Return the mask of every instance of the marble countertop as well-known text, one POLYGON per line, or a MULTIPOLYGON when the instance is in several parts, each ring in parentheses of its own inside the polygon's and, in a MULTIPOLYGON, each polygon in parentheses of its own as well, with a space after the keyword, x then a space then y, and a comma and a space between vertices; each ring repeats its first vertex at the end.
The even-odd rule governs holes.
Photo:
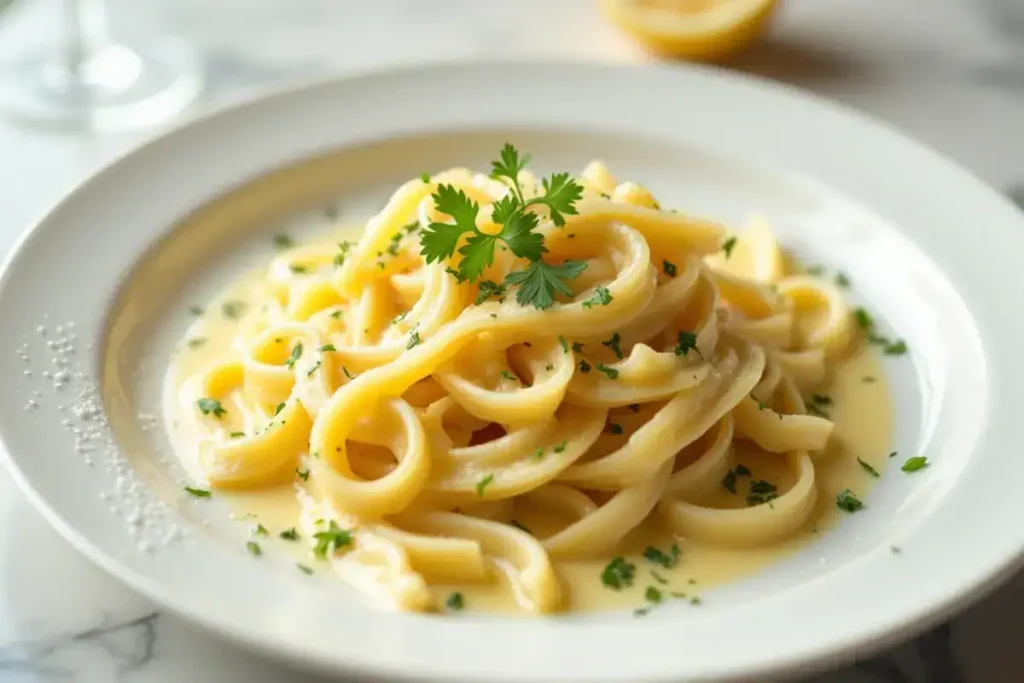
MULTIPOLYGON (((1009 0, 788 0, 769 39, 738 60, 733 67, 787 82, 845 102, 883 118, 962 163, 995 187, 1024 202, 1024 167, 1017 152, 1024 137, 1024 2, 1009 0)), ((158 29, 176 32, 203 50, 208 78, 206 103, 230 92, 288 78, 429 58, 527 55, 640 63, 651 59, 597 15, 593 0, 288 0, 112 0, 114 29, 144 36, 158 29)), ((5 471, 0 471, 0 682, 237 683, 313 682, 325 679, 296 672, 228 644, 147 602, 92 566, 57 535, 32 508, 5 471)), ((810 679, 814 683, 1018 683, 1023 680, 1024 574, 964 614, 910 643, 896 643, 886 654, 810 679)), ((92 169, 152 131, 106 136, 42 134, 0 122, 0 251, 6 253, 27 224, 92 169)), ((54 2, 22 2, 0 16, 0 59, 52 34, 54 2)))

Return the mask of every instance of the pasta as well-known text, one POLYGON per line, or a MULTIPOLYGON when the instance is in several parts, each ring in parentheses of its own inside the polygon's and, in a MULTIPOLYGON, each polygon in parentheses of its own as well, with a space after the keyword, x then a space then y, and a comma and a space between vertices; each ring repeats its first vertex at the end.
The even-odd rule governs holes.
POLYGON ((743 549, 792 537, 805 527, 817 502, 816 462, 831 437, 833 424, 824 414, 809 414, 805 399, 856 341, 856 328, 842 292, 831 281, 791 270, 765 221, 757 219, 734 238, 719 224, 664 210, 643 186, 618 182, 602 162, 593 162, 574 180, 581 192, 567 212, 532 200, 552 190, 527 170, 517 170, 515 182, 458 168, 403 184, 366 226, 358 242, 294 247, 276 256, 260 285, 264 306, 241 316, 232 353, 185 380, 175 396, 209 487, 225 491, 292 487, 301 510, 297 533, 347 581, 383 604, 415 612, 438 607, 431 587, 498 580, 507 584, 524 612, 558 611, 567 603, 558 563, 583 558, 610 560, 623 540, 642 525, 656 525, 672 537, 743 549), (483 236, 503 229, 492 210, 521 191, 527 217, 543 240, 544 261, 562 269, 570 294, 553 284, 554 303, 546 307, 521 303, 530 282, 515 279, 527 262, 499 240, 474 282, 453 267, 470 253, 463 235, 458 252, 428 263, 424 237, 452 218, 437 207, 444 186, 483 207, 475 222, 483 236), (734 454, 744 444, 792 473, 786 489, 751 478, 734 454), (736 479, 750 489, 745 505, 717 505, 712 494, 736 479), (549 528, 528 530, 516 521, 525 509, 546 511, 549 528))

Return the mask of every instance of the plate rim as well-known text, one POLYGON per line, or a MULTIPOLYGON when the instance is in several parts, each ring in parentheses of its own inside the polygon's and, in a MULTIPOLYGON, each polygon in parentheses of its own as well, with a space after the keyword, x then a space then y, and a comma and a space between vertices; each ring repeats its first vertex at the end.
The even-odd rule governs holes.
MULTIPOLYGON (((141 140, 107 161, 62 195, 22 232, 0 265, 0 295, 5 291, 10 271, 31 238, 56 213, 114 169, 153 146, 185 131, 266 101, 285 98, 314 89, 344 87, 358 80, 421 73, 452 68, 475 70, 547 66, 556 69, 568 68, 595 71, 651 71, 672 74, 699 73, 710 80, 737 83, 767 96, 779 95, 792 100, 794 104, 829 109, 849 120, 896 137, 902 145, 912 147, 916 154, 925 154, 934 162, 985 188, 990 201, 1001 201, 1007 208, 1013 205, 966 167, 923 144, 897 127, 848 105, 828 99, 789 84, 706 65, 641 65, 593 63, 554 59, 490 59, 467 63, 445 59, 410 65, 400 65, 320 75, 306 79, 259 87, 227 98, 141 140)), ((805 650, 803 655, 779 661, 766 672, 773 675, 811 672, 840 661, 879 650, 889 644, 883 638, 892 634, 909 635, 922 631, 951 613, 982 598, 1024 565, 1024 546, 1019 546, 1015 555, 1007 555, 1001 563, 992 565, 986 575, 975 578, 974 587, 949 593, 944 601, 935 602, 915 614, 908 615, 873 634, 825 649, 805 650)), ((0 456, 16 482, 38 511, 80 552, 117 579, 166 608, 224 636, 230 640, 257 649, 268 645, 264 636, 240 630, 228 620, 220 621, 182 608, 143 577, 94 545, 47 503, 19 467, 7 446, 5 436, 0 432, 0 456)), ((364 662, 347 661, 342 664, 346 671, 394 678, 436 680, 433 674, 414 673, 400 667, 385 670, 376 665, 367 667, 364 662)), ((318 668, 339 664, 328 660, 295 660, 299 653, 284 646, 277 650, 262 650, 305 666, 318 668)), ((724 671, 699 680, 730 681, 767 671, 760 669, 724 671)), ((502 681, 516 678, 497 671, 502 681)), ((599 680, 592 675, 579 680, 599 680)))

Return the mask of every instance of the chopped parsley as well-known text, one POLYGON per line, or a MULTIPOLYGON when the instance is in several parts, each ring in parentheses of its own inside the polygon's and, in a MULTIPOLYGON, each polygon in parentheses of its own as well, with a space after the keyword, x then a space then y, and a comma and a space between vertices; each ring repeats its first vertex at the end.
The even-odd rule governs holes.
POLYGON ((624 431, 623 427, 619 424, 615 423, 609 423, 608 426, 609 432, 614 435, 623 435, 624 431))
POLYGON ((211 415, 220 420, 227 412, 223 407, 219 400, 204 397, 199 399, 197 402, 197 406, 203 415, 211 415))
POLYGON ((502 296, 505 292, 505 285, 500 285, 492 280, 481 280, 479 284, 479 292, 474 305, 480 305, 493 296, 502 296))
POLYGON ((635 577, 636 566, 628 562, 623 557, 619 556, 613 559, 605 568, 600 575, 601 580, 604 585, 615 590, 620 590, 624 587, 628 587, 632 585, 635 577))
POLYGON ((762 480, 756 480, 751 482, 746 501, 749 506, 754 506, 768 503, 778 497, 777 486, 766 481, 762 480))
POLYGON ((421 343, 419 332, 415 330, 411 332, 407 345, 407 350, 410 350, 416 346, 421 343))
POLYGON ((564 452, 567 445, 567 440, 563 440, 563 441, 553 447, 553 452, 557 454, 564 452))
POLYGON ((903 471, 909 473, 917 471, 928 466, 927 457, 923 456, 914 456, 907 459, 900 469, 903 471))
POLYGON ((425 173, 421 173, 420 177, 421 181, 425 184, 429 184, 431 182, 431 178, 430 174, 423 172, 425 173))
POLYGON ((588 308, 598 305, 606 306, 610 304, 613 299, 613 297, 607 287, 603 286, 597 287, 591 297, 586 300, 582 303, 583 307, 588 308))
POLYGON ((328 530, 315 533, 312 537, 317 541, 312 551, 317 557, 324 558, 330 553, 332 554, 352 543, 352 536, 350 531, 341 529, 334 520, 331 519, 328 530))
POLYGON ((589 373, 591 370, 591 366, 585 359, 580 361, 579 368, 581 373, 589 373))
POLYGON ((187 346, 191 349, 197 348, 201 346, 207 342, 206 338, 202 337, 195 337, 190 339, 186 341, 187 346))
POLYGON ((245 433, 240 431, 236 431, 238 432, 231 432, 230 435, 231 438, 240 438, 245 437, 245 433))
POLYGON ((257 524, 252 530, 252 535, 263 536, 267 536, 269 532, 267 530, 262 524, 257 524))
POLYGON ((838 272, 834 278, 836 285, 842 288, 850 288, 851 282, 847 275, 842 272, 838 272))
POLYGON ((446 608, 450 611, 461 611, 464 607, 464 598, 462 592, 453 592, 447 597, 445 604, 446 608))
POLYGON ((675 355, 680 356, 687 356, 689 351, 693 350, 700 356, 700 352, 697 346, 697 334, 687 331, 679 331, 677 339, 677 344, 675 348, 675 355))
POLYGON ((322 364, 320 360, 316 360, 315 363, 307 373, 307 377, 310 377, 320 368, 322 364))
POLYGON ((290 264, 289 268, 293 273, 300 274, 304 274, 310 272, 307 266, 299 264, 290 264))
POLYGON ((722 245, 722 251, 724 251, 727 259, 729 259, 738 239, 734 236, 727 239, 722 245))
POLYGON ((856 496, 850 489, 845 489, 836 496, 836 504, 840 509, 850 513, 856 512, 864 507, 863 503, 856 496))
POLYGON ((285 365, 289 368, 293 368, 298 359, 301 357, 303 350, 303 345, 301 342, 297 342, 292 349, 289 357, 285 361, 285 365))
POLYGON ((584 348, 584 344, 580 342, 574 342, 572 345, 572 349, 574 353, 581 353, 584 348))
POLYGON ((299 539, 299 534, 294 526, 279 533, 279 537, 285 540, 291 541, 295 541, 299 539))
POLYGON ((678 562, 681 555, 681 551, 677 544, 673 544, 668 554, 656 547, 649 546, 645 549, 643 555, 648 561, 661 566, 667 569, 673 568, 678 562))
POLYGON ((182 489, 193 496, 201 498, 208 498, 212 495, 210 491, 206 489, 195 488, 190 486, 184 486, 182 489))
POLYGON ((654 586, 648 586, 645 592, 645 599, 649 602, 656 604, 660 603, 663 598, 662 594, 660 590, 654 586))
POLYGON ((877 469, 876 469, 868 463, 864 461, 858 456, 857 461, 864 470, 870 475, 876 478, 880 478, 880 474, 877 469))
POLYGON ((327 344, 320 347, 317 351, 324 352, 336 352, 336 347, 332 344, 327 344))
POLYGON ((295 472, 296 476, 297 476, 304 481, 308 481, 309 476, 310 474, 309 470, 305 469, 296 469, 295 472))
POLYGON ((300 563, 296 563, 296 567, 306 575, 312 575, 314 570, 306 565, 300 563))
POLYGON ((609 339, 601 342, 601 344, 611 349, 615 354, 617 359, 621 359, 624 357, 620 347, 621 339, 621 335, 617 332, 609 339))
POLYGON ((482 478, 476 483, 475 488, 476 493, 479 498, 483 498, 485 489, 494 481, 494 474, 490 473, 482 478))
POLYGON ((855 320, 860 328, 865 331, 870 330, 874 327, 874 321, 871 315, 862 307, 857 307, 854 311, 855 320))
POLYGON ((608 378, 613 380, 618 378, 619 371, 606 365, 600 363, 595 366, 597 370, 605 374, 608 378))
POLYGON ((279 248, 286 249, 294 246, 294 242, 292 238, 286 234, 278 234, 273 237, 273 241, 275 245, 279 248))
POLYGON ((664 271, 667 276, 672 278, 676 277, 677 273, 677 268, 676 264, 672 263, 667 260, 664 260, 662 265, 664 271))
POLYGON ((274 416, 276 416, 281 413, 284 408, 286 407, 286 402, 282 402, 277 405, 275 409, 274 416))
POLYGON ((518 377, 509 371, 507 370, 502 370, 499 374, 504 378, 509 380, 519 382, 518 377))
POLYGON ((201 316, 204 312, 203 308, 197 305, 192 305, 189 309, 190 313, 195 316, 201 316))
POLYGON ((262 553, 261 547, 254 541, 247 541, 246 546, 247 550, 254 556, 260 556, 262 553))
POLYGON ((558 338, 558 340, 565 354, 569 354, 569 346, 568 342, 565 337, 560 335, 558 338))

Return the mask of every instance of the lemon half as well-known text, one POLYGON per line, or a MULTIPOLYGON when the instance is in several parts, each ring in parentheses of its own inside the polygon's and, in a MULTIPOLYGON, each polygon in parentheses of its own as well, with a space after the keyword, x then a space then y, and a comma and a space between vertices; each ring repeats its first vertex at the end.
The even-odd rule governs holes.
POLYGON ((714 60, 730 55, 744 47, 763 32, 779 0, 601 0, 601 7, 610 19, 651 50, 661 55, 699 60, 714 60))

